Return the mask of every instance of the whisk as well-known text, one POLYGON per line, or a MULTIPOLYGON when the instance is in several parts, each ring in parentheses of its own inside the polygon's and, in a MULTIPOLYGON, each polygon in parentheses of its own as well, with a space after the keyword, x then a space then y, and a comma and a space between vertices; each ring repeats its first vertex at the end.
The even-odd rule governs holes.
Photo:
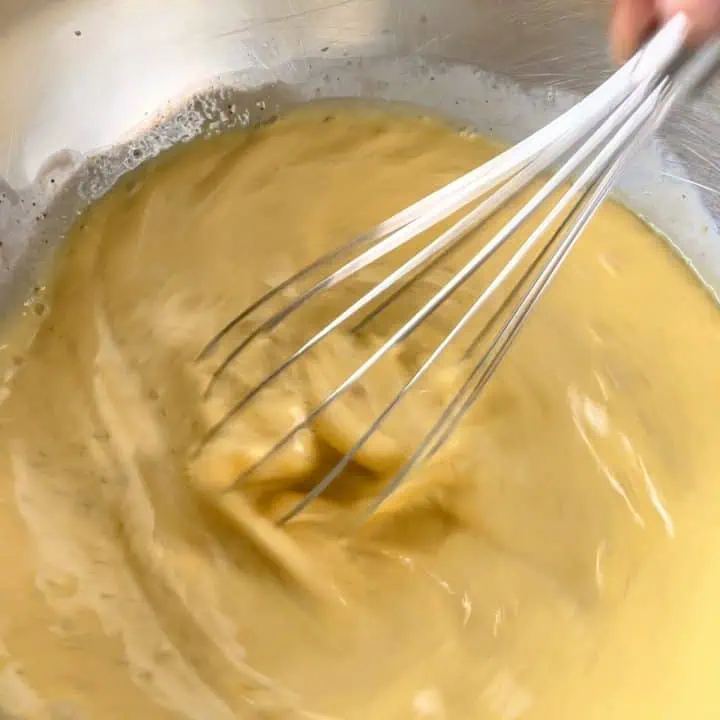
POLYGON ((411 471, 438 451, 482 392, 533 309, 613 185, 618 173, 639 146, 663 123, 672 107, 706 80, 720 63, 720 40, 713 40, 694 50, 687 50, 688 21, 680 14, 660 29, 636 55, 598 88, 557 119, 522 142, 381 223, 372 230, 320 258, 275 287, 232 320, 207 344, 198 359, 205 359, 218 352, 224 338, 236 327, 252 321, 272 300, 285 298, 282 308, 257 324, 218 365, 205 393, 211 395, 218 380, 253 342, 274 331, 310 300, 343 283, 461 210, 467 214, 370 288, 300 346, 239 400, 204 436, 201 447, 212 441, 270 385, 329 335, 371 306, 371 318, 388 308, 411 285, 432 268, 474 230, 550 168, 556 168, 505 225, 418 310, 249 469, 236 480, 240 484, 358 382, 376 364, 417 329, 497 252, 554 193, 568 186, 530 234, 483 289, 456 323, 346 454, 279 522, 286 522, 298 515, 339 477, 390 414, 416 386, 478 312, 494 297, 500 306, 483 329, 487 340, 480 358, 474 358, 467 377, 404 464, 389 480, 368 509, 372 513, 405 481, 411 471), (510 282, 533 252, 538 254, 518 280, 510 282), (302 282, 311 282, 309 289, 291 294, 302 282))

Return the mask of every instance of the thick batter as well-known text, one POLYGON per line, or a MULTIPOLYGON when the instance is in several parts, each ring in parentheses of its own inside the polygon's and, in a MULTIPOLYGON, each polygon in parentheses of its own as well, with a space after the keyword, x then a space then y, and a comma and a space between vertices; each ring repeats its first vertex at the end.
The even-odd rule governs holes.
MULTIPOLYGON (((365 336, 336 335, 198 453, 197 442, 212 421, 312 326, 335 312, 345 296, 333 295, 240 358, 206 402, 201 397, 205 375, 228 348, 221 348, 205 367, 192 362, 209 337, 262 292, 317 256, 489 158, 495 150, 484 140, 456 133, 436 121, 363 110, 315 108, 294 113, 267 127, 195 142, 174 150, 129 176, 77 222, 43 301, 9 329, 3 359, 10 370, 0 409, 0 707, 15 718, 169 719, 292 718, 513 720, 718 718, 720 701, 716 678, 720 649, 720 450, 718 444, 720 317, 717 306, 693 276, 641 222, 613 203, 604 205, 459 433, 417 477, 359 532, 347 533, 383 479, 401 464, 457 383, 453 355, 401 406, 330 492, 282 530, 270 522, 301 496, 304 487, 356 440, 420 353, 440 338, 484 281, 477 277, 403 349, 240 488, 232 481, 353 368, 374 345, 447 277, 448 265, 422 282, 365 336)), ((501 218, 491 222, 449 266, 476 250, 501 218)))

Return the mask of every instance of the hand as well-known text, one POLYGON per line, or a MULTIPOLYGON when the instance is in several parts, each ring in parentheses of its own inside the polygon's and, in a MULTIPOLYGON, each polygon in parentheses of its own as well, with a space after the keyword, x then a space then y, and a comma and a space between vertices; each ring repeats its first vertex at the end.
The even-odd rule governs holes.
POLYGON ((712 34, 720 32, 720 0, 615 0, 615 4, 611 28, 611 39, 614 57, 620 62, 626 60, 636 50, 655 28, 679 12, 685 12, 691 22, 692 42, 701 42, 712 34))

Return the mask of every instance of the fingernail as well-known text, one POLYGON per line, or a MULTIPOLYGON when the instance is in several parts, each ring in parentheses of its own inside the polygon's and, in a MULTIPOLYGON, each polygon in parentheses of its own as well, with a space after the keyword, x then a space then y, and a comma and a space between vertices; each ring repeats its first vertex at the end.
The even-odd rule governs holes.
POLYGON ((679 13, 684 13, 687 17, 690 24, 690 31, 693 40, 701 40, 717 30, 720 19, 720 4, 715 0, 658 0, 658 11, 666 22, 679 13))
POLYGON ((683 7, 686 3, 682 0, 658 0, 657 5, 658 12, 665 21, 669 20, 679 12, 683 10, 683 7))

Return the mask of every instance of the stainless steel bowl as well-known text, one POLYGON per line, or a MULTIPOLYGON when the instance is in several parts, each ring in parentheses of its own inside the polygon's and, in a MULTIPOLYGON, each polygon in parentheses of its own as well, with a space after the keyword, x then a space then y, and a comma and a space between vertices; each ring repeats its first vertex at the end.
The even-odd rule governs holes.
MULTIPOLYGON (((608 3, 593 0, 145 0, 0 0, 0 307, 8 308, 13 293, 23 296, 47 248, 55 246, 77 211, 89 200, 106 190, 120 174, 173 142, 230 125, 255 123, 294 103, 315 98, 355 96, 411 102, 467 122, 498 138, 513 142, 552 118, 577 96, 596 86, 612 70, 606 47, 608 3)), ((700 100, 675 115, 662 141, 648 149, 625 176, 620 192, 628 204, 671 238, 711 288, 720 289, 720 247, 715 220, 720 216, 720 87, 714 86, 700 100)))
MULTIPOLYGON (((107 190, 120 175, 163 148, 205 132, 263 121, 296 103, 317 98, 353 96, 409 102, 455 118, 506 141, 515 141, 547 122, 612 71, 606 46, 609 3, 599 0, 0 0, 0 314, 28 296, 52 251, 82 207, 107 190)), ((668 235, 710 288, 720 292, 720 86, 714 85, 698 101, 675 114, 663 138, 646 149, 624 176, 619 192, 627 204, 668 235)))

